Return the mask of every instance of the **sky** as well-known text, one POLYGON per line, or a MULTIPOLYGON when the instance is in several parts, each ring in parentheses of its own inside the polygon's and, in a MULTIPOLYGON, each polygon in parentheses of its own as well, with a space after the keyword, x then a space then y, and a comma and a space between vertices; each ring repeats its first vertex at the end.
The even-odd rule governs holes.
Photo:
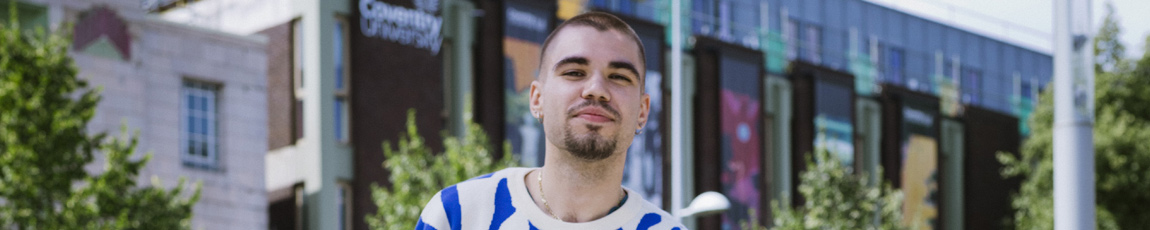
MULTIPOLYGON (((1053 16, 1053 0, 866 0, 874 3, 886 6, 991 37, 1000 39, 1047 54, 1052 53, 1053 16)), ((1105 4, 1109 2, 1114 5, 1115 13, 1122 31, 1119 38, 1127 47, 1127 57, 1141 58, 1145 44, 1145 37, 1150 34, 1150 11, 1150 0, 1092 0, 1093 30, 1097 31, 1106 16, 1105 4)))
MULTIPOLYGON (((1043 53, 1052 54, 1053 14, 1053 0, 865 0, 881 5, 994 38, 1002 40, 1043 53)), ((216 0, 200 2, 189 8, 196 8, 196 10, 182 9, 165 13, 164 17, 170 20, 184 22, 241 34, 250 34, 291 16, 283 0, 216 0), (252 20, 269 21, 266 23, 221 23, 233 20, 252 20), (236 27, 235 24, 250 25, 247 27, 236 27)), ((1145 37, 1150 34, 1150 12, 1150 0, 1090 0, 1092 4, 1093 29, 1097 31, 1106 15, 1106 2, 1113 3, 1122 31, 1120 38, 1127 48, 1127 57, 1142 58, 1145 37)))

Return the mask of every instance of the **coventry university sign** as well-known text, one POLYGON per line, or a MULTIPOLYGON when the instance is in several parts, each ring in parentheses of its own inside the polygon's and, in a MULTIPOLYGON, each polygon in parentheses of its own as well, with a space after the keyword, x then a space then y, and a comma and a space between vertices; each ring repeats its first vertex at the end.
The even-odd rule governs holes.
POLYGON ((374 37, 422 49, 428 50, 434 55, 438 53, 443 39, 441 33, 443 18, 435 15, 439 12, 439 0, 414 0, 417 9, 412 9, 374 0, 359 0, 358 8, 361 15, 360 29, 365 37, 374 37))

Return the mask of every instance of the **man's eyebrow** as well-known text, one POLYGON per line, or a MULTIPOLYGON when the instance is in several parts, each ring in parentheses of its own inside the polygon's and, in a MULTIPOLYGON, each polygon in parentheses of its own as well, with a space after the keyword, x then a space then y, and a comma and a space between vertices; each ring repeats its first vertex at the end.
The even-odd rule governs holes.
POLYGON ((574 57, 568 57, 561 60, 555 64, 554 68, 558 68, 560 66, 567 64, 571 64, 588 65, 588 59, 581 57, 576 56, 574 57))
POLYGON ((640 77, 641 76, 637 70, 634 66, 634 65, 628 62, 618 61, 611 61, 613 62, 609 62, 609 67, 612 68, 621 69, 625 69, 631 71, 635 76, 640 77))

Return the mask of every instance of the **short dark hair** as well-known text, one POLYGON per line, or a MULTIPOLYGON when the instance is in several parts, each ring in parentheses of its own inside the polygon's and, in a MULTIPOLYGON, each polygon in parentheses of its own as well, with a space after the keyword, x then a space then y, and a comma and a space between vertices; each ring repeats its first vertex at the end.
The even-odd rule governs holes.
MULTIPOLYGON (((625 34, 633 40, 639 48, 640 60, 643 69, 646 70, 645 55, 644 47, 635 31, 626 23, 621 19, 608 13, 600 12, 587 12, 571 18, 559 25, 550 33, 542 45, 540 56, 540 64, 539 69, 540 73, 544 72, 544 66, 543 59, 551 42, 555 35, 568 26, 579 25, 592 27, 599 31, 615 30, 625 34)), ((645 73, 638 73, 640 76, 640 81, 645 83, 645 73)), ((639 88, 644 89, 643 84, 639 88)))

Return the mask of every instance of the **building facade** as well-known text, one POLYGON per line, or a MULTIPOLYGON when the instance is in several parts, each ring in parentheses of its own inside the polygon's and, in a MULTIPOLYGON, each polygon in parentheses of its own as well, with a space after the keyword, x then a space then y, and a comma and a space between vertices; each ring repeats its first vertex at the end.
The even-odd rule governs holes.
POLYGON ((1019 181, 1001 179, 995 152, 1015 152, 1028 133, 1026 123, 1037 94, 1052 77, 1051 55, 862 0, 682 0, 684 50, 671 50, 671 0, 352 0, 330 1, 308 0, 207 0, 170 10, 163 15, 170 20, 242 34, 261 34, 267 37, 267 164, 268 218, 273 229, 367 229, 363 217, 383 208, 371 202, 370 185, 388 186, 380 143, 398 141, 409 109, 415 109, 420 132, 436 152, 442 150, 441 131, 462 135, 465 122, 479 123, 493 140, 510 143, 510 151, 528 167, 542 164, 542 131, 527 113, 525 88, 535 77, 540 44, 559 22, 589 9, 617 13, 637 30, 648 54, 647 90, 652 96, 652 119, 630 149, 624 184, 669 211, 671 183, 682 183, 687 199, 705 191, 720 191, 729 197, 734 207, 722 215, 686 220, 691 229, 731 229, 749 218, 769 219, 770 200, 801 204, 796 188, 806 154, 817 149, 829 150, 854 172, 869 172, 873 180, 883 179, 907 192, 907 222, 940 229, 997 228, 1009 212, 1009 196, 1019 181), (682 67, 686 104, 671 104, 670 69, 682 67), (670 155, 673 141, 686 153, 682 181, 670 180, 670 155), (671 127, 684 127, 686 139, 670 140, 671 127), (682 52, 684 63, 669 63, 672 52, 682 52), (672 115, 675 106, 691 112, 672 115), (683 123, 672 123, 672 117, 682 117, 683 123), (756 209, 758 217, 745 214, 756 209))
MULTIPOLYGON (((90 133, 104 133, 117 137, 138 132, 138 157, 148 152, 153 156, 138 177, 141 185, 152 185, 149 181, 158 178, 164 188, 172 188, 183 178, 191 189, 194 183, 202 183, 201 197, 193 208, 192 229, 265 229, 269 225, 265 217, 267 206, 264 185, 264 157, 267 137, 266 82, 265 40, 259 37, 241 36, 169 22, 141 8, 140 1, 119 0, 81 1, 29 0, 19 2, 23 22, 32 22, 51 30, 59 30, 62 23, 73 23, 71 55, 78 70, 78 77, 87 80, 93 89, 100 88, 102 98, 88 126, 90 133), (126 127, 128 133, 121 133, 121 127, 126 127)), ((87 167, 94 173, 103 172, 103 156, 97 153, 95 163, 87 167)))

